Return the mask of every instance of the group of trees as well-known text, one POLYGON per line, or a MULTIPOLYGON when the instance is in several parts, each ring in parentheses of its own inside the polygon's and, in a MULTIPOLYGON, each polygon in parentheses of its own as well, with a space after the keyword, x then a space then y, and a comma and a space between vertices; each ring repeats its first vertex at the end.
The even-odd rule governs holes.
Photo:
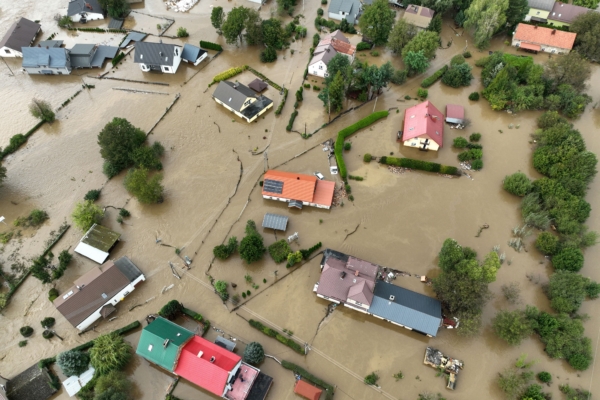
POLYGON ((544 66, 534 63, 532 57, 518 57, 500 52, 496 52, 491 55, 478 60, 476 65, 483 67, 481 78, 484 87, 483 96, 487 99, 494 110, 501 110, 509 108, 516 110, 534 110, 545 109, 560 112, 571 119, 580 115, 591 101, 590 97, 584 93, 585 83, 591 74, 589 64, 576 52, 572 52, 567 55, 560 55, 552 58, 544 66))
MULTIPOLYGON (((570 32, 578 33, 575 42, 575 48, 580 54, 590 60, 595 61, 600 60, 600 13, 594 12, 587 12, 589 13, 580 14, 569 27, 570 32)), ((598 0, 591 0, 596 2, 598 0)))
POLYGON ((476 47, 481 49, 489 46, 490 40, 494 34, 505 29, 509 32, 519 23, 523 20, 529 9, 528 0, 464 0, 456 2, 459 10, 455 17, 455 22, 460 25, 472 31, 476 47))
POLYGON ((401 54, 409 75, 421 73, 425 71, 429 66, 429 61, 435 57, 436 50, 439 46, 439 34, 432 31, 421 31, 413 37, 408 42, 403 48, 401 54))
POLYGON ((248 264, 250 264, 261 259, 266 251, 262 237, 258 231, 255 222, 252 220, 248 220, 245 229, 246 236, 241 241, 239 248, 240 257, 248 264))
POLYGON ((387 41, 393 26, 395 17, 394 13, 390 8, 387 0, 374 0, 371 5, 365 6, 362 15, 359 20, 359 27, 362 33, 370 39, 371 39, 376 46, 384 45, 387 41))
POLYGON ((100 5, 107 13, 110 17, 115 18, 121 18, 125 16, 128 12, 130 8, 127 0, 98 0, 100 5))
POLYGON ((471 72, 472 68, 465 60, 464 56, 459 54, 453 57, 451 61, 450 68, 446 71, 442 77, 442 83, 443 83, 451 87, 456 88, 463 86, 469 86, 473 76, 471 72))
MULTIPOLYGON (((513 367, 506 368, 503 372, 498 374, 498 385, 505 395, 508 400, 546 400, 551 396, 542 392, 542 386, 536 383, 532 383, 535 375, 530 369, 534 362, 526 362, 526 355, 521 355, 513 367)), ((543 383, 547 383, 551 381, 552 377, 548 372, 543 371, 537 374, 538 379, 543 383)))

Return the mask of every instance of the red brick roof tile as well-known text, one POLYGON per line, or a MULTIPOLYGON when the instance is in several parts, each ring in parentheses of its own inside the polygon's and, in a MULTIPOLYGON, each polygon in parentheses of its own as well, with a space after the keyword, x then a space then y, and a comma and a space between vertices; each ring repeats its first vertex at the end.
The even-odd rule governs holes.
POLYGON ((568 32, 530 25, 521 23, 517 27, 513 39, 533 44, 546 45, 563 49, 572 49, 576 37, 575 33, 568 32))

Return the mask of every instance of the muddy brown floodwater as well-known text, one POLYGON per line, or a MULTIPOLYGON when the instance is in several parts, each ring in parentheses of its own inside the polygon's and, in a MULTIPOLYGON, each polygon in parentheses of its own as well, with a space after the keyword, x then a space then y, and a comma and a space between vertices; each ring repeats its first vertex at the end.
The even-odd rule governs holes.
MULTIPOLYGON (((506 245, 513 227, 520 225, 519 201, 500 189, 503 177, 520 169, 534 178, 529 140, 540 112, 525 112, 514 115, 491 111, 486 101, 467 102, 468 93, 481 89, 478 76, 469 88, 453 89, 437 83, 429 89, 429 97, 441 111, 449 103, 463 104, 472 123, 465 131, 446 130, 445 147, 439 153, 418 153, 394 142, 405 109, 417 102, 403 100, 406 94, 415 95, 421 76, 384 90, 378 100, 349 113, 307 140, 285 130, 308 58, 319 0, 307 0, 297 7, 309 32, 306 39, 294 42, 273 64, 263 65, 258 60, 259 49, 226 45, 220 57, 194 68, 183 64, 175 75, 142 74, 130 53, 118 68, 105 67, 109 77, 169 83, 165 87, 94 78, 102 71, 80 70, 68 77, 32 77, 20 71, 20 60, 8 60, 0 65, 3 127, 0 141, 5 147, 10 137, 36 124, 26 108, 33 96, 49 100, 55 108, 81 88, 82 81, 96 87, 82 92, 57 114, 58 120, 35 133, 23 147, 3 161, 9 174, 0 192, 0 209, 9 224, 36 208, 47 210, 51 218, 38 230, 28 229, 4 247, 0 257, 6 272, 16 260, 26 263, 41 252, 50 232, 57 229, 88 190, 102 188, 101 206, 127 207, 132 216, 119 226, 114 208, 107 208, 103 224, 122 233, 122 241, 110 256, 128 255, 146 274, 147 280, 118 307, 117 320, 99 323, 96 331, 79 336, 46 298, 50 286, 29 277, 0 317, 0 374, 10 378, 38 361, 157 311, 167 301, 175 298, 208 318, 212 324, 238 340, 240 353, 247 342, 260 340, 268 354, 303 365, 315 375, 337 386, 335 399, 414 399, 423 391, 441 392, 449 399, 502 399, 494 379, 522 353, 538 361, 533 370, 549 370, 556 379, 549 391, 559 399, 558 382, 600 392, 595 368, 577 374, 564 361, 548 359, 539 340, 532 337, 514 349, 496 338, 488 325, 497 310, 511 308, 500 295, 501 284, 519 282, 524 303, 550 309, 541 287, 551 271, 547 261, 534 250, 517 253, 506 245), (215 261, 209 274, 237 285, 230 295, 251 289, 250 300, 234 313, 213 294, 206 272, 212 259, 212 248, 231 235, 242 238, 246 219, 260 222, 266 211, 290 216, 288 233, 300 232, 293 249, 306 248, 320 241, 325 246, 386 266, 421 275, 436 273, 436 256, 444 239, 451 237, 484 255, 498 244, 512 264, 504 263, 490 289, 497 295, 484 309, 484 329, 478 338, 464 340, 448 329, 431 339, 346 309, 337 309, 325 320, 327 304, 311 292, 319 277, 319 256, 292 272, 266 258, 247 267, 236 255, 226 262, 215 261), (394 108, 388 117, 351 137, 352 149, 345 157, 350 173, 366 177, 362 182, 351 181, 355 201, 328 211, 314 209, 288 210, 284 204, 263 200, 256 185, 266 166, 264 154, 253 156, 251 150, 268 148, 268 166, 274 167, 313 147, 310 151, 279 168, 309 174, 317 170, 339 183, 339 177, 328 174, 328 160, 318 144, 334 137, 339 130, 374 111, 394 108), (112 117, 123 117, 145 130, 150 129, 179 92, 181 98, 147 140, 162 142, 167 151, 163 161, 166 202, 146 207, 130 197, 122 185, 123 174, 106 182, 95 137, 112 117), (256 123, 246 124, 214 103, 207 85, 218 72, 247 63, 291 90, 281 117, 270 111, 256 123), (485 166, 481 172, 455 179, 417 172, 394 174, 376 163, 363 164, 362 154, 412 156, 451 165, 459 164, 450 143, 455 136, 481 131, 485 166), (455 392, 446 391, 443 380, 421 362, 427 344, 466 361, 455 392), (296 340, 310 344, 312 351, 304 358, 248 326, 249 317, 292 331, 296 340), (65 340, 43 340, 39 322, 48 315, 57 318, 56 330, 65 340), (25 348, 18 348, 20 326, 31 325, 36 331, 25 348), (381 393, 363 384, 362 378, 374 370, 381 376, 381 393), (115 90, 120 87, 169 93, 165 95, 132 93, 115 90), (174 247, 194 261, 187 272, 174 247), (173 278, 167 262, 175 263, 183 279, 173 278), (252 290, 243 279, 249 273, 260 289, 252 290), (406 378, 396 383, 391 375, 401 370, 406 378), (479 226, 486 223, 491 227, 475 238, 479 226)), ((1 33, 19 16, 42 20, 44 39, 53 32, 69 43, 120 43, 122 35, 60 31, 51 18, 67 4, 60 0, 11 2, 1 0, 1 33)), ((225 44, 210 25, 210 7, 256 6, 244 1, 201 2, 187 14, 167 12, 161 0, 147 0, 133 10, 176 20, 167 33, 172 35, 179 26, 186 27, 191 36, 183 41, 195 44, 201 39, 225 44)), ((172 379, 137 356, 126 371, 135 383, 135 399, 162 399, 172 379)), ((311 133, 328 119, 315 90, 306 90, 294 129, 311 133)), ((260 368, 275 378, 269 399, 293 400, 293 375, 268 358, 260 368)), ((590 150, 600 154, 600 112, 589 107, 574 124, 581 131, 590 150)), ((442 42, 455 41, 449 49, 439 50, 430 71, 436 70, 473 41, 466 35, 456 36, 445 22, 442 42)), ((94 263, 77 255, 64 276, 54 285, 62 292, 94 263)), ((584 325, 596 353, 600 322, 597 302, 586 301, 581 310, 592 317, 584 325)), ((125 26, 156 34, 156 24, 166 20, 132 12, 125 26)), ((173 394, 185 399, 214 399, 190 383, 180 382, 173 394)), ((600 281, 594 262, 600 258, 599 246, 586 251, 586 265, 580 273, 600 281)), ((52 251, 74 248, 82 234, 73 226, 52 251)), ((413 277, 402 277, 395 283, 431 296, 433 292, 413 277)), ((379 57, 358 56, 379 65, 389 60, 399 69, 403 63, 386 50, 379 57)), ((600 205, 600 182, 592 182, 587 201, 600 205)), ((588 222, 592 230, 600 231, 598 208, 594 207, 588 222)), ((497 37, 490 49, 516 52, 497 37)), ((271 17, 275 6, 273 1, 260 10, 262 18, 271 17)), ((265 94, 279 105, 280 94, 270 87, 265 94)), ((255 77, 247 71, 235 79, 246 84, 255 77)), ((262 231, 267 246, 277 239, 272 232, 262 231)), ((588 90, 596 103, 600 98, 598 84, 588 90)), ((591 83, 600 81, 600 68, 594 64, 591 83)), ((471 64, 482 55, 469 45, 471 64)), ((135 347, 140 332, 126 337, 135 347)), ((536 62, 545 62, 547 55, 536 55, 536 62)), ((207 337, 213 340, 217 333, 210 329, 207 337)), ((61 390, 55 398, 68 399, 61 390)))

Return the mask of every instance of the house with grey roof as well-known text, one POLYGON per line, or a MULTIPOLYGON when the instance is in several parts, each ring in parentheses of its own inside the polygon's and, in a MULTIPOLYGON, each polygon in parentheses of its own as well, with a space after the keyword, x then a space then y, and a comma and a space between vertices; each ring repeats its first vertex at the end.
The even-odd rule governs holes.
POLYGON ((314 50, 313 57, 309 63, 308 72, 311 75, 322 77, 328 77, 327 66, 329 62, 336 54, 341 54, 347 57, 352 64, 356 53, 356 46, 351 45, 350 42, 339 29, 322 38, 314 50))
POLYGON ((578 16, 586 13, 592 11, 588 8, 575 5, 574 4, 564 3, 557 1, 554 5, 551 11, 548 16, 548 24, 559 27, 569 26, 578 16))
MULTIPOLYGON (((5 386, 5 398, 9 400, 45 400, 53 396, 57 390, 53 388, 50 384, 52 380, 47 367, 39 368, 37 363, 19 374, 5 381, 1 386, 5 386)), ((3 399, 2 391, 0 391, 0 399, 3 399)))
POLYGON ((177 70, 181 62, 182 46, 158 42, 160 43, 144 42, 137 42, 135 46, 134 62, 140 64, 140 67, 143 72, 156 71, 154 72, 170 73, 174 74, 177 70))
POLYGON ((342 21, 340 20, 346 19, 346 21, 352 25, 356 24, 361 12, 362 7, 359 0, 331 0, 328 10, 328 18, 342 21))
POLYGON ((71 18, 73 22, 77 22, 86 23, 87 21, 98 20, 104 19, 104 11, 97 0, 71 0, 68 5, 67 11, 67 15, 71 18))
POLYGON ((106 46, 94 44, 77 44, 69 51, 71 62, 71 66, 73 69, 84 68, 101 68, 103 65, 105 60, 114 58, 118 51, 118 47, 112 46, 106 46))
POLYGON ((181 58, 184 62, 192 64, 195 66, 199 65, 203 60, 207 58, 208 54, 206 51, 196 46, 188 44, 184 44, 184 46, 181 54, 181 58))
POLYGON ((68 50, 63 48, 31 47, 23 47, 22 52, 23 56, 22 67, 28 74, 55 75, 67 75, 71 73, 71 67, 70 58, 68 50))
POLYGON ((262 95, 258 95, 252 90, 246 86, 238 82, 220 81, 213 94, 213 98, 216 102, 245 120, 249 123, 255 120, 269 109, 273 107, 273 101, 262 95))
POLYGON ((556 0, 528 0, 529 10, 523 21, 530 21, 544 23, 548 23, 547 19, 549 14, 553 8, 556 0))
POLYGON ((25 18, 21 18, 10 27, 5 35, 0 42, 0 57, 23 57, 22 50, 21 52, 22 47, 28 47, 32 45, 37 35, 41 30, 41 25, 25 18))

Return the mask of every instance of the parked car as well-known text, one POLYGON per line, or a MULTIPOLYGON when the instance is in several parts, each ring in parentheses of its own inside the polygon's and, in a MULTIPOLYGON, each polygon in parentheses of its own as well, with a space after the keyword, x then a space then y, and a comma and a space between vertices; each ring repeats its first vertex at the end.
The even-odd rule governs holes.
POLYGON ((323 180, 324 179, 324 175, 317 171, 315 173, 314 171, 314 175, 320 180, 323 180))
POLYGON ((336 166, 330 166, 330 173, 334 175, 338 174, 338 167, 336 166))

